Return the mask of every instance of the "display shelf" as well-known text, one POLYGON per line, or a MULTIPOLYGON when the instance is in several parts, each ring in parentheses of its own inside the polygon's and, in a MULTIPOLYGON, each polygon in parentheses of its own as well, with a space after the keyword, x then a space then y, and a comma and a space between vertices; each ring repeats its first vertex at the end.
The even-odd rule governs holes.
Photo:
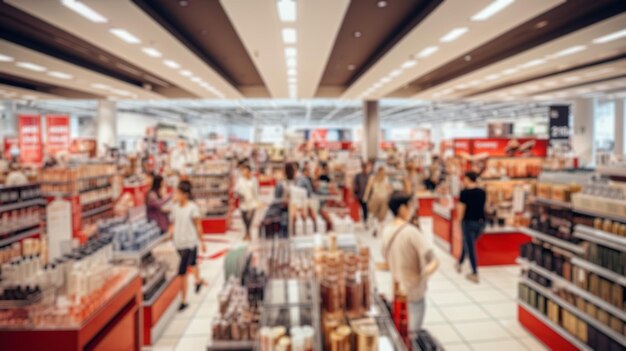
POLYGON ((605 213, 600 211, 593 210, 580 208, 580 207, 573 206, 572 208, 574 212, 594 217, 607 219, 619 222, 626 222, 626 217, 612 214, 605 213))
POLYGON ((522 278, 521 282, 553 301, 553 302, 566 309, 598 330, 623 346, 626 347, 626 336, 619 334, 612 329, 598 321, 597 320, 575 306, 564 300, 552 292, 551 290, 540 285, 527 278, 522 278))
POLYGON ((626 277, 601 266, 595 264, 583 259, 574 256, 571 260, 572 264, 599 275, 606 279, 607 279, 622 285, 622 286, 626 287, 626 277))
POLYGON ((595 170, 598 173, 606 176, 625 177, 626 177, 626 167, 604 166, 597 166, 595 170))
POLYGON ((563 278, 557 274, 542 267, 533 262, 521 258, 517 260, 521 265, 531 269, 549 279, 573 293, 581 297, 624 321, 626 321, 626 312, 603 300, 599 297, 577 286, 573 283, 563 278))
POLYGON ((15 242, 20 241, 36 234, 40 234, 41 232, 41 228, 35 228, 33 229, 28 231, 5 239, 0 240, 0 247, 3 247, 11 244, 15 242))
POLYGON ((145 300, 142 302, 143 316, 143 345, 148 346, 153 345, 164 332, 168 325, 178 312, 178 307, 181 300, 180 294, 181 278, 177 275, 173 275, 166 280, 164 284, 154 293, 150 300, 145 300))
POLYGON ((150 243, 145 246, 145 247, 138 251, 126 252, 128 251, 114 251, 112 257, 115 260, 141 260, 145 255, 149 253, 157 246, 164 241, 167 237, 167 235, 161 235, 150 243))
MULTIPOLYGON (((165 277, 166 273, 166 268, 162 266, 161 266, 158 273, 154 274, 153 278, 143 283, 142 288, 142 293, 144 294, 148 291, 158 282, 165 277)), ((154 294, 158 294, 158 292, 154 294)), ((161 288, 158 289, 161 290, 161 288)))
POLYGON ((621 251, 626 248, 626 237, 623 237, 587 226, 583 225, 576 225, 574 229, 574 236, 581 239, 612 248, 621 251))
MULTIPOLYGON (((36 221, 38 222, 34 222, 29 224, 23 225, 19 227, 11 229, 6 231, 0 231, 0 236, 2 236, 17 232, 35 227, 41 225, 41 220, 36 221)), ((0 230, 4 229, 2 228, 0 228, 0 230)))
POLYGON ((90 210, 84 212, 83 211, 81 215, 83 218, 88 217, 102 213, 113 208, 113 204, 107 204, 107 205, 90 210))
POLYGON ((8 211, 16 210, 28 207, 40 205, 45 205, 46 203, 43 199, 39 198, 38 198, 30 200, 13 203, 12 204, 0 205, 0 213, 8 211))
POLYGON ((94 203, 102 201, 110 201, 111 199, 111 197, 103 199, 96 199, 89 201, 84 201, 86 202, 81 201, 81 207, 83 207, 91 204, 94 203))
POLYGON ((256 349, 256 341, 254 340, 235 341, 231 340, 210 340, 207 346, 207 351, 251 351, 256 349))
POLYGON ((505 226, 499 227, 501 226, 491 227, 488 226, 482 234, 488 234, 492 235, 503 234, 520 233, 520 229, 517 227, 505 226))
POLYGON ((552 244, 568 250, 575 253, 580 254, 585 254, 585 248, 581 246, 553 236, 539 232, 530 228, 523 227, 518 230, 522 233, 532 237, 552 244))
POLYGON ((556 206, 564 208, 572 208, 572 206, 570 202, 561 201, 552 199, 548 199, 540 197, 536 197, 534 201, 543 204, 552 206, 556 206))
POLYGON ((522 306, 525 310, 543 323, 548 326, 553 330, 577 348, 582 351, 593 351, 593 349, 578 339, 563 328, 559 325, 555 323, 537 310, 523 301, 518 298, 518 305, 522 306))

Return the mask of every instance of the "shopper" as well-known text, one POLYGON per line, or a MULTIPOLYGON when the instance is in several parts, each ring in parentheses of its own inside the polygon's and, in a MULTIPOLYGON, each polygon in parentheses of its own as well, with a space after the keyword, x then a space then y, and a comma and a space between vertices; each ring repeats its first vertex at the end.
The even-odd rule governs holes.
POLYGON ((394 220, 386 226, 383 235, 382 254, 389 266, 394 281, 398 283, 407 294, 408 308, 409 333, 414 333, 421 330, 426 309, 425 296, 428 278, 437 270, 439 263, 434 255, 432 247, 422 232, 415 226, 408 222, 415 211, 412 205, 412 195, 397 191, 391 195, 388 205, 394 216, 394 220))
POLYGON ((240 209, 245 229, 244 241, 248 241, 251 240, 251 227, 258 204, 258 183, 255 177, 253 177, 249 164, 245 163, 240 166, 240 175, 235 186, 235 191, 239 197, 239 209, 240 209))
POLYGON ((389 196, 391 194, 392 188, 389 182, 384 166, 380 166, 377 171, 375 176, 369 179, 365 192, 369 210, 376 221, 373 235, 376 236, 387 215, 389 196))
POLYGON ((182 278, 181 293, 182 291, 182 301, 179 307, 180 312, 188 307, 187 300, 187 294, 188 278, 187 273, 190 266, 195 279, 195 290, 197 294, 207 283, 201 279, 197 265, 197 250, 199 246, 204 252, 204 245, 201 239, 202 228, 200 218, 200 212, 198 206, 191 200, 191 183, 186 180, 182 180, 178 185, 176 192, 176 201, 172 208, 170 217, 172 224, 170 227, 170 234, 173 238, 174 244, 177 249, 180 256, 180 263, 178 271, 178 275, 182 278))
POLYGON ((362 212, 362 217, 365 229, 368 229, 368 207, 367 200, 365 196, 367 186, 371 177, 371 174, 369 166, 366 162, 361 162, 361 171, 355 175, 353 182, 353 191, 356 198, 359 202, 362 212))
POLYGON ((6 180, 5 185, 10 186, 16 186, 28 184, 28 178, 22 170, 22 167, 16 162, 10 163, 10 170, 7 176, 6 180))
POLYGON ((311 197, 314 191, 313 186, 310 175, 310 171, 308 166, 306 162, 304 162, 306 163, 302 166, 300 171, 296 177, 296 185, 303 188, 307 191, 307 197, 311 197))
POLYGON ((291 186, 295 184, 295 179, 297 166, 291 162, 286 162, 284 168, 284 179, 280 180, 276 186, 274 191, 274 195, 275 201, 281 202, 288 203, 289 199, 289 191, 291 186))
POLYGON ((331 180, 329 173, 329 167, 327 162, 320 162, 320 169, 321 167, 319 178, 318 176, 318 181, 323 182, 330 182, 331 180))
POLYGON ((172 198, 167 193, 165 183, 161 175, 151 175, 151 187, 146 197, 147 220, 154 221, 161 230, 165 233, 169 227, 169 222, 168 213, 165 208, 172 198))
POLYGON ((464 182, 464 189, 461 191, 457 211, 458 216, 462 219, 461 223, 461 227, 463 235, 463 248, 462 253, 456 266, 457 272, 461 273, 463 263, 467 254, 469 256, 472 272, 466 276, 467 279, 478 284, 479 280, 477 269, 477 265, 476 242, 479 236, 485 228, 485 214, 486 192, 477 185, 478 173, 471 171, 465 173, 464 182))
POLYGON ((414 195, 418 190, 420 186, 420 176, 418 171, 417 173, 417 167, 413 163, 409 162, 406 166, 406 172, 405 176, 403 180, 403 192, 414 195))

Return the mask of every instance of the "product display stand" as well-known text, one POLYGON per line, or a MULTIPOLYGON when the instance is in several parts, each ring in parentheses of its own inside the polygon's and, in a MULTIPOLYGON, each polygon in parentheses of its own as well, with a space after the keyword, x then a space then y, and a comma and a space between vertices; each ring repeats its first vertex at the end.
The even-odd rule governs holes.
POLYGON ((434 215, 433 209, 433 205, 438 197, 438 196, 432 193, 421 193, 416 196, 418 203, 417 216, 421 218, 426 217, 433 217, 434 215))
POLYGON ((234 210, 234 196, 232 186, 230 167, 224 162, 220 162, 223 172, 208 172, 196 173, 189 176, 192 186, 192 195, 194 199, 198 203, 203 214, 202 220, 203 234, 225 234, 230 226, 232 214, 234 210))
POLYGON ((43 216, 42 206, 46 204, 41 196, 39 184, 29 184, 20 186, 0 186, 0 252, 10 249, 9 247, 25 239, 38 236, 41 237, 45 232, 45 216, 43 216))
POLYGON ((153 296, 150 300, 146 300, 142 302, 143 324, 143 346, 151 346, 160 337, 176 313, 181 300, 179 295, 181 283, 181 279, 178 275, 174 275, 165 282, 153 296))
POLYGON ((522 246, 519 262, 524 271, 519 284, 518 321, 529 331, 550 348, 556 350, 623 350, 626 346, 626 318, 624 292, 626 288, 626 215, 622 215, 626 205, 620 182, 589 182, 589 174, 567 175, 552 175, 549 181, 541 185, 534 216, 530 225, 538 229, 524 229, 525 233, 533 238, 533 243, 522 246), (574 184, 585 184, 582 188, 574 184), (575 177, 583 177, 574 182, 575 177))
POLYGON ((95 310, 92 314, 85 318, 83 323, 75 327, 54 326, 50 327, 38 327, 26 329, 6 329, 0 330, 0 345, 7 346, 7 350, 49 350, 53 351, 90 350, 98 351, 119 350, 140 350, 142 345, 142 334, 140 330, 142 323, 142 315, 140 309, 142 299, 141 286, 141 279, 134 270, 122 286, 106 303, 95 310))

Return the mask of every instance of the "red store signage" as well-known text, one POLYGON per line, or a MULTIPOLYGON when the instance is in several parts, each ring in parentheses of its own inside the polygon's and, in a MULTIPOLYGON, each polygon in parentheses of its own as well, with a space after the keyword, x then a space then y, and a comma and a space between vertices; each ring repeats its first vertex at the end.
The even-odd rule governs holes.
POLYGON ((70 143, 70 132, 69 117, 67 116, 48 115, 46 118, 46 137, 47 135, 46 148, 47 152, 53 155, 61 151, 68 151, 70 143))
POLYGON ((41 163, 43 157, 42 152, 42 140, 41 119, 39 115, 18 115, 18 131, 20 154, 20 161, 24 163, 32 163, 36 164, 41 163))

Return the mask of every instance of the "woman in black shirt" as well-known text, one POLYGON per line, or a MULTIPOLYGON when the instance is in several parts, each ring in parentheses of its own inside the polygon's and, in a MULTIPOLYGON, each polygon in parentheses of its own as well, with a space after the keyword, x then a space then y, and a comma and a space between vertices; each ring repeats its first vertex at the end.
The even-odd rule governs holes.
POLYGON ((463 248, 462 253, 456 267, 457 271, 460 273, 466 255, 469 256, 472 272, 466 276, 467 279, 476 283, 479 282, 477 267, 476 242, 479 236, 485 228, 485 214, 486 192, 477 185, 478 173, 470 171, 465 174, 464 181, 465 188, 461 192, 457 211, 459 218, 462 218, 461 227, 463 234, 463 248))

